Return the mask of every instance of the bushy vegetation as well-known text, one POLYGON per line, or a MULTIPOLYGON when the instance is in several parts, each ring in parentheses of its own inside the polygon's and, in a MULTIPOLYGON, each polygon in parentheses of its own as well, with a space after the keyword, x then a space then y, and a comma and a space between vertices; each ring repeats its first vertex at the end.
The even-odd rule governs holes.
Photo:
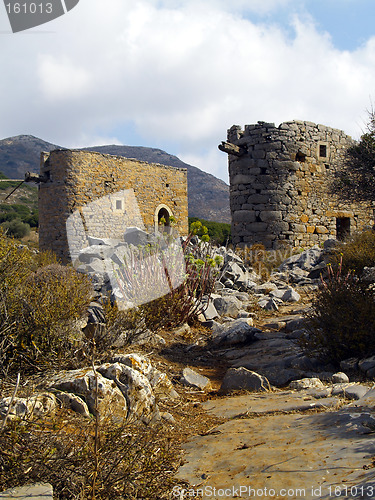
POLYGON ((5 221, 2 225, 2 227, 8 236, 20 239, 30 234, 30 225, 21 221, 20 219, 14 219, 6 223, 5 221))
POLYGON ((375 266, 375 231, 370 230, 355 234, 337 247, 331 259, 331 263, 335 265, 341 264, 344 272, 350 271, 360 276, 365 266, 366 267, 371 267, 375 266))
POLYGON ((185 322, 193 321, 208 305, 204 298, 211 294, 217 272, 218 260, 211 257, 213 251, 211 246, 208 242, 207 230, 199 220, 191 224, 192 232, 182 246, 173 239, 173 235, 167 236, 168 246, 156 244, 145 249, 134 252, 129 258, 125 259, 124 264, 118 273, 117 281, 124 297, 128 298, 130 302, 139 301, 138 317, 141 317, 148 329, 155 331, 161 328, 178 326, 185 322), (198 233, 201 238, 196 238, 194 245, 190 244, 198 233))
POLYGON ((308 322, 308 333, 302 341, 304 348, 309 352, 317 355, 329 361, 336 363, 351 357, 363 357, 375 354, 375 292, 372 286, 360 279, 358 275, 351 271, 344 270, 342 264, 345 260, 345 252, 339 265, 328 265, 328 278, 321 278, 321 285, 313 300, 311 308, 307 314, 308 322))
POLYGON ((33 371, 52 366, 61 366, 72 361, 75 341, 73 331, 78 332, 78 328, 74 328, 75 324, 84 314, 91 299, 92 285, 86 276, 78 274, 74 269, 56 264, 55 259, 48 254, 36 256, 26 248, 20 248, 15 241, 6 237, 3 232, 0 233, 0 368, 3 374, 14 370, 33 371), (38 267, 41 262, 44 267, 38 267))
POLYGON ((189 220, 189 228, 191 228, 191 224, 199 221, 203 226, 207 228, 207 233, 210 238, 211 242, 218 245, 225 246, 231 242, 231 225, 226 223, 222 223, 210 221, 208 221, 194 217, 189 217, 188 222, 189 220))
POLYGON ((368 113, 369 117, 366 132, 361 136, 360 140, 347 150, 345 159, 341 168, 337 171, 331 187, 333 192, 345 201, 350 200, 358 201, 361 200, 373 200, 375 193, 375 110, 373 109, 368 113))
POLYGON ((0 455, 0 490, 20 485, 41 482, 51 483, 54 489, 54 498, 61 500, 119 500, 144 498, 149 500, 169 498, 169 492, 172 486, 173 474, 179 459, 178 451, 172 442, 169 430, 164 427, 146 426, 140 423, 125 423, 103 422, 98 429, 96 420, 89 420, 66 410, 56 410, 54 414, 38 419, 25 418, 12 420, 0 433, 1 442, 0 455))

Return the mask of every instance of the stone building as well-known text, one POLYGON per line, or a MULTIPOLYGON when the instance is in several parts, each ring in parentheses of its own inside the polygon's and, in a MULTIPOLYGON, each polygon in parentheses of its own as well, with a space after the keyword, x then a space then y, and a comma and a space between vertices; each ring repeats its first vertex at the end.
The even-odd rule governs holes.
POLYGON ((180 234, 188 234, 187 171, 183 169, 148 163, 111 155, 77 150, 58 150, 41 154, 41 163, 39 181, 39 246, 41 250, 51 249, 64 262, 71 260, 67 231, 76 232, 74 239, 74 250, 78 250, 88 244, 86 237, 121 238, 129 227, 136 226, 151 232, 158 230, 161 218, 168 227, 171 215, 177 220, 176 228, 180 234), (79 226, 84 229, 84 236, 79 230, 79 226))
POLYGON ((282 242, 298 247, 306 247, 321 243, 330 238, 342 239, 348 234, 374 225, 373 202, 346 203, 331 194, 329 186, 335 170, 339 168, 346 150, 354 141, 342 131, 304 121, 291 121, 280 124, 277 128, 273 123, 258 122, 252 125, 246 125, 243 131, 240 126, 232 126, 228 131, 227 141, 222 143, 218 148, 229 154, 230 201, 232 220, 232 243, 244 246, 262 242, 266 248, 275 248, 282 242))

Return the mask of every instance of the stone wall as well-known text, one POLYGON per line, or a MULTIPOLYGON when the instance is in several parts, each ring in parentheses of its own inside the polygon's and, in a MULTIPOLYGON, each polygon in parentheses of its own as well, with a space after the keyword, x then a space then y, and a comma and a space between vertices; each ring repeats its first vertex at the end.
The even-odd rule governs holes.
POLYGON ((282 242, 299 247, 305 247, 320 243, 329 238, 342 239, 347 233, 361 230, 374 224, 373 203, 344 203, 330 193, 329 186, 333 173, 339 168, 345 151, 354 141, 342 131, 304 121, 283 122, 278 128, 272 123, 259 122, 253 125, 246 125, 243 131, 240 126, 232 126, 228 133, 228 141, 218 147, 229 154, 230 200, 232 219, 232 239, 234 244, 247 245, 262 243, 268 248, 275 248, 282 242))
POLYGON ((41 250, 51 249, 65 262, 70 260, 67 232, 67 222, 69 218, 69 230, 77 233, 76 245, 82 247, 86 242, 79 240, 79 226, 84 227, 87 235, 104 238, 120 238, 129 226, 140 226, 149 231, 154 231, 158 226, 158 220, 162 215, 166 219, 173 214, 177 222, 177 229, 180 234, 188 234, 187 175, 186 170, 99 153, 75 150, 55 150, 48 153, 42 153, 40 175, 46 181, 39 184, 39 245, 41 250))

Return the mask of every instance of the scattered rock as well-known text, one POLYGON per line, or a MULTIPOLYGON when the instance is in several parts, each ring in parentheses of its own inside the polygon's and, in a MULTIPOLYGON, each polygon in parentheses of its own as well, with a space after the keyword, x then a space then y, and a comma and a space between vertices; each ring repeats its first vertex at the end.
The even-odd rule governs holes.
POLYGON ((240 301, 236 297, 232 296, 227 296, 223 297, 219 297, 214 299, 214 306, 216 310, 220 316, 230 316, 234 318, 236 317, 241 309, 242 305, 240 301))
POLYGON ((210 380, 206 377, 200 374, 189 368, 184 368, 182 373, 181 382, 185 385, 191 386, 197 388, 201 390, 207 390, 210 386, 210 380))
POLYGON ((369 390, 369 388, 365 386, 360 384, 350 383, 344 384, 346 383, 333 384, 332 395, 335 396, 340 396, 344 397, 348 399, 353 399, 358 400, 362 398, 369 390))
POLYGON ((349 383, 349 378, 345 373, 341 372, 338 372, 332 375, 332 381, 334 384, 339 383, 349 383))
POLYGON ((350 358, 340 362, 340 368, 346 372, 352 372, 357 370, 358 368, 359 359, 357 358, 350 358))
POLYGON ((254 340, 255 333, 262 331, 250 325, 247 319, 239 319, 229 322, 228 324, 220 325, 214 328, 213 334, 211 339, 214 344, 229 345, 248 343, 254 340))
POLYGON ((53 488, 51 484, 47 483, 38 483, 29 485, 7 489, 7 490, 0 493, 0 500, 26 500, 30 499, 39 500, 53 500, 53 488))
POLYGON ((127 416, 127 406, 125 398, 117 386, 115 382, 107 379, 99 373, 95 375, 92 369, 88 368, 84 368, 77 370, 63 371, 53 377, 48 383, 49 388, 58 390, 83 396, 91 414, 96 415, 98 410, 100 418, 111 418, 115 421, 121 421, 127 416), (98 388, 97 397, 96 396, 96 384, 98 388), (97 412, 96 409, 96 400, 97 398, 97 412))
MULTIPOLYGON (((34 416, 39 417, 50 413, 57 407, 55 396, 50 393, 43 393, 25 398, 15 397, 12 402, 8 417, 9 420, 18 417, 34 416)), ((6 397, 0 401, 0 419, 4 420, 7 414, 12 398, 10 397, 6 397)))
POLYGON ((255 372, 249 370, 243 367, 237 368, 230 368, 226 373, 222 382, 219 392, 222 394, 226 394, 233 391, 237 390, 260 391, 267 391, 271 389, 270 384, 266 377, 262 376, 255 372))
POLYGON ((297 390, 314 389, 324 389, 324 385, 319 378, 303 378, 305 379, 296 380, 292 381, 289 385, 290 390, 291 389, 297 390))

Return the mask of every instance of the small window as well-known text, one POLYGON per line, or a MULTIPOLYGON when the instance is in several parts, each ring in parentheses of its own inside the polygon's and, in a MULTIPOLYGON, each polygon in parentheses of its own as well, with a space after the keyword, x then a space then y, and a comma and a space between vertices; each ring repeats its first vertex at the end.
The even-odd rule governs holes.
POLYGON ((336 239, 340 241, 342 241, 346 239, 350 234, 350 218, 348 217, 339 217, 341 218, 336 218, 336 239))
POLYGON ((296 161, 301 162, 305 162, 306 160, 306 155, 300 151, 298 151, 296 155, 296 161))
POLYGON ((323 158, 326 158, 327 156, 327 146, 323 144, 322 143, 319 147, 319 156, 323 158))
POLYGON ((116 200, 116 210, 122 210, 122 200, 116 200))

